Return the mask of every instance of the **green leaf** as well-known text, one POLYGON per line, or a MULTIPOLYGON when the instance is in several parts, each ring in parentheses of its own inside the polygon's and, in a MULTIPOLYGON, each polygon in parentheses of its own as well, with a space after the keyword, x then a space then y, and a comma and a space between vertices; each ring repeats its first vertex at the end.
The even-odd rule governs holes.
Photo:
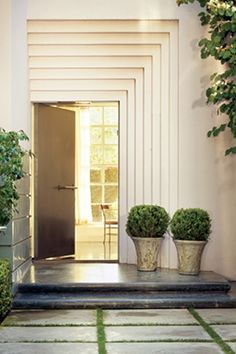
POLYGON ((209 97, 211 96, 212 92, 212 88, 208 88, 206 92, 206 96, 209 97))
POLYGON ((210 131, 207 132, 207 137, 211 137, 212 133, 211 129, 210 131))
POLYGON ((236 154, 236 146, 234 147, 232 147, 226 150, 225 152, 225 156, 229 155, 230 153, 235 154, 236 154))
POLYGON ((199 46, 207 45, 205 44, 209 41, 205 38, 201 39, 199 42, 199 46))

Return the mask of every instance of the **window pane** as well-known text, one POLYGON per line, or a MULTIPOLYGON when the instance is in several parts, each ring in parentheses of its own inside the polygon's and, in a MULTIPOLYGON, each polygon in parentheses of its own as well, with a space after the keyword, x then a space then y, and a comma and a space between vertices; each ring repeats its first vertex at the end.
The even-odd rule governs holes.
POLYGON ((117 220, 118 218, 118 207, 116 206, 110 205, 108 210, 106 210, 106 216, 108 220, 113 220, 111 219, 115 220, 113 219, 117 220))
POLYGON ((117 128, 115 127, 113 128, 105 128, 104 131, 105 144, 118 144, 117 128))
POLYGON ((102 146, 92 145, 91 148, 90 162, 92 165, 97 164, 102 164, 103 162, 103 148, 102 146))
POLYGON ((89 109, 90 117, 90 124, 93 125, 101 125, 103 124, 102 115, 102 108, 100 107, 92 107, 89 109))
POLYGON ((118 187, 116 186, 105 186, 105 203, 117 203, 118 199, 118 187))
POLYGON ((91 144, 101 144, 103 143, 102 134, 102 128, 98 127, 91 127, 90 132, 90 138, 91 144))
POLYGON ((112 183, 117 183, 118 181, 118 167, 107 167, 105 170, 105 182, 112 183))
POLYGON ((102 186, 91 186, 91 202, 94 203, 102 203, 102 186))
POLYGON ((104 107, 104 124, 107 125, 118 125, 118 108, 116 107, 104 107))
POLYGON ((101 222, 102 220, 102 216, 101 209, 99 205, 92 205, 92 213, 93 221, 96 222, 101 222))
POLYGON ((90 182, 93 183, 101 183, 102 181, 102 170, 98 168, 94 168, 90 170, 90 182))
POLYGON ((117 164, 118 162, 118 147, 116 146, 104 146, 104 163, 107 164, 117 164))

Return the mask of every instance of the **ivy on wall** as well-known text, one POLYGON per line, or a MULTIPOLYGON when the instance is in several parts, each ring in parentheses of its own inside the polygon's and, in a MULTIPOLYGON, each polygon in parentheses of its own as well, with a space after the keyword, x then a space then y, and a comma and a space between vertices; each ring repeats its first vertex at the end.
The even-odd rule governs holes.
MULTIPOLYGON (((207 133, 208 137, 217 136, 222 132, 229 128, 234 139, 236 136, 236 0, 197 0, 204 11, 199 12, 200 21, 203 26, 208 25, 209 30, 208 31, 209 37, 201 39, 198 44, 201 48, 201 57, 204 59, 210 56, 214 57, 218 61, 222 64, 222 71, 219 73, 213 73, 210 78, 211 82, 211 86, 206 90, 207 102, 209 104, 213 104, 217 106, 217 114, 220 116, 223 112, 228 118, 228 122, 215 126, 207 133)), ((177 5, 192 3, 194 3, 195 0, 177 0, 177 5)), ((225 156, 231 153, 236 153, 236 146, 228 148, 225 152, 225 156)))

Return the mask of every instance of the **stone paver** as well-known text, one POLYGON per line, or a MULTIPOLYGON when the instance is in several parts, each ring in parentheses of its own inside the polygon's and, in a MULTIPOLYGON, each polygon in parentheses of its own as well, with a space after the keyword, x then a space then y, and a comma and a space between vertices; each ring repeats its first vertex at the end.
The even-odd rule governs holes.
POLYGON ((0 330, 0 342, 10 342, 35 341, 81 341, 96 341, 96 327, 2 327, 0 330))
POLYGON ((166 339, 175 340, 186 339, 190 340, 192 339, 207 340, 211 339, 205 331, 199 326, 135 326, 117 326, 113 327, 106 327, 105 329, 106 337, 107 341, 140 341, 163 340, 168 340, 166 339))
POLYGON ((231 350, 234 350, 236 354, 236 352, 236 342, 231 342, 233 343, 228 342, 227 344, 233 349, 231 350))
POLYGON ((190 324, 196 324, 197 322, 193 316, 185 309, 173 309, 169 310, 164 309, 152 310, 104 310, 104 324, 190 324))
POLYGON ((1 343, 0 350, 0 354, 66 354, 98 354, 97 343, 1 343))
POLYGON ((71 325, 69 324, 78 325, 96 325, 96 310, 14 310, 10 314, 5 320, 2 325, 6 326, 17 325, 62 325, 71 325))
POLYGON ((221 339, 228 340, 236 340, 236 325, 212 325, 212 328, 223 338, 221 339))
MULTIPOLYGON (((223 352, 191 314, 185 309, 137 309, 135 310, 103 310, 103 316, 105 329, 107 354, 141 354, 145 353, 152 354, 200 354, 223 354, 223 352), (128 343, 120 343, 125 340, 128 343), (185 340, 189 342, 180 342, 185 340)), ((98 354, 96 318, 96 310, 16 310, 11 312, 0 328, 0 354, 77 354, 98 354)), ((197 311, 224 340, 228 341, 228 345, 236 352, 236 343, 229 342, 236 339, 236 324, 231 324, 236 321, 236 309, 202 309, 197 311), (216 323, 229 323, 223 325, 216 323)))
POLYGON ((171 354, 169 353, 178 354, 221 354, 223 353, 216 344, 212 343, 110 343, 106 345, 107 349, 107 354, 123 354, 127 353, 132 354, 142 354, 146 353, 151 354, 171 354))
POLYGON ((201 317, 208 323, 236 323, 236 308, 223 308, 221 309, 199 309, 197 310, 201 317))

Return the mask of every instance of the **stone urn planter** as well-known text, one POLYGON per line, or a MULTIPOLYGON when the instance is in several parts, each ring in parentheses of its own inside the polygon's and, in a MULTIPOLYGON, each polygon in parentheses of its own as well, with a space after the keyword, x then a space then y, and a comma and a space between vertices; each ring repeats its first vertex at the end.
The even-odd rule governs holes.
POLYGON ((157 267, 157 261, 158 255, 161 245, 163 238, 137 237, 132 237, 132 241, 133 241, 135 246, 137 257, 137 269, 140 271, 155 271, 157 267))
POLYGON ((208 241, 195 241, 179 240, 175 240, 174 242, 177 250, 178 258, 178 268, 179 274, 186 275, 198 275, 200 271, 201 258, 202 254, 202 253, 207 242, 208 241))
POLYGON ((200 271, 201 259, 202 253, 207 242, 211 231, 211 221, 208 213, 204 210, 197 208, 190 208, 188 209, 180 209, 176 211, 170 222, 170 226, 174 241, 177 250, 178 258, 178 268, 179 274, 188 275, 198 275, 200 271))
POLYGON ((165 209, 157 205, 140 205, 132 207, 130 211, 128 217, 126 227, 127 234, 130 236, 134 243, 136 251, 137 257, 137 269, 140 271, 155 271, 157 268, 157 259, 164 233, 166 232, 169 222, 169 216, 165 209))

